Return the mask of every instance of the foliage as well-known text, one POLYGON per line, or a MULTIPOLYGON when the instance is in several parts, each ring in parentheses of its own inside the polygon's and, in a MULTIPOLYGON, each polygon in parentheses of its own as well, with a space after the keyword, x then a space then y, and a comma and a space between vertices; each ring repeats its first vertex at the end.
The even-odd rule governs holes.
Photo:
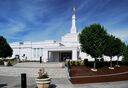
POLYGON ((84 66, 84 61, 82 60, 75 61, 69 60, 71 61, 65 61, 65 66, 69 67, 68 66, 70 65, 71 66, 84 66))
POLYGON ((1 58, 0 61, 0 65, 4 65, 4 62, 1 58))
POLYGON ((38 71, 39 76, 37 78, 39 79, 48 78, 48 76, 47 72, 45 72, 44 68, 39 69, 39 73, 38 71))
POLYGON ((118 49, 117 54, 117 56, 122 56, 125 48, 126 46, 124 42, 123 42, 118 38, 116 38, 116 43, 117 47, 116 48, 118 49))
POLYGON ((84 63, 85 66, 88 62, 88 59, 84 59, 83 63, 84 63))
POLYGON ((90 55, 94 58, 95 58, 94 68, 95 68, 96 58, 102 57, 102 56, 104 52, 106 39, 107 39, 107 33, 105 29, 104 30, 104 26, 103 28, 100 24, 93 24, 89 26, 84 28, 80 34, 79 35, 79 39, 81 46, 81 50, 86 53, 90 55))
POLYGON ((7 63, 7 66, 12 66, 16 64, 17 62, 18 61, 14 58, 12 59, 6 59, 4 60, 0 59, 0 65, 4 65, 4 61, 8 62, 7 63))
POLYGON ((10 46, 7 42, 5 38, 2 36, 0 36, 0 57, 2 58, 11 57, 13 52, 12 48, 10 46))
MULTIPOLYGON (((122 49, 123 44, 121 40, 120 39, 115 37, 116 36, 110 35, 108 35, 107 40, 105 44, 106 44, 105 47, 106 45, 104 55, 109 56, 110 56, 110 67, 112 67, 112 57, 117 56, 118 56, 118 57, 122 55, 122 53, 123 47, 122 49)), ((118 64, 118 63, 117 62, 117 64, 118 64)))
POLYGON ((79 38, 81 45, 81 49, 84 53, 85 52, 90 55, 94 58, 98 58, 98 57, 102 56, 104 48, 104 46, 106 38, 107 33, 103 27, 99 24, 93 24, 88 27, 85 27, 83 31, 80 33, 79 38))
POLYGON ((123 53, 124 59, 123 57, 123 62, 127 63, 128 65, 128 44, 125 48, 125 49, 123 53))
POLYGON ((8 62, 8 66, 12 66, 17 63, 17 60, 15 59, 8 59, 7 62, 8 62))
POLYGON ((110 56, 112 58, 114 56, 122 54, 121 53, 121 41, 117 38, 114 37, 116 36, 111 35, 107 37, 106 45, 104 46, 106 46, 104 54, 107 56, 110 56))

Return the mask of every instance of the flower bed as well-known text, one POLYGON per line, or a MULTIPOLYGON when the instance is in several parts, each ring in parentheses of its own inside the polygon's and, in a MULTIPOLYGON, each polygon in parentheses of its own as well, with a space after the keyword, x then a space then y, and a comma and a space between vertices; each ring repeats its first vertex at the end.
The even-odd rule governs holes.
POLYGON ((71 66, 71 77, 70 81, 74 84, 88 83, 101 82, 106 82, 115 81, 128 80, 128 66, 124 65, 119 66, 121 67, 113 67, 116 69, 112 70, 108 69, 108 67, 105 67, 99 68, 97 72, 94 72, 90 70, 90 67, 84 66, 71 66))

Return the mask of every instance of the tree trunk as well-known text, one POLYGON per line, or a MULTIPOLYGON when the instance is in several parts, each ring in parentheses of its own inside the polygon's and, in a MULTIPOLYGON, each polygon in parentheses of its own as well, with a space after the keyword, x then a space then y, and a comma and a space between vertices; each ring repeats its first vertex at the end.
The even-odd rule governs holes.
POLYGON ((118 67, 120 67, 119 62, 118 64, 119 60, 119 56, 117 56, 117 62, 115 66, 118 67))
POLYGON ((114 69, 114 67, 112 65, 112 55, 110 58, 110 65, 109 69, 114 69))
POLYGON ((94 66, 93 68, 96 69, 96 59, 95 57, 94 66))
POLYGON ((117 64, 118 66, 119 57, 118 55, 117 58, 117 64))
POLYGON ((94 65, 92 69, 90 70, 94 71, 97 71, 96 66, 96 59, 95 57, 94 65))
POLYGON ((110 57, 111 62, 110 63, 110 67, 112 67, 112 57, 110 57))

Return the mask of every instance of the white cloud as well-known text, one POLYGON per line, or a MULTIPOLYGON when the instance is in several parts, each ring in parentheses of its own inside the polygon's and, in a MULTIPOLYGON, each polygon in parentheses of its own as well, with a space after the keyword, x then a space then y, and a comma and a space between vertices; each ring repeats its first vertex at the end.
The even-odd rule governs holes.
POLYGON ((14 35, 17 33, 27 31, 23 29, 27 26, 23 23, 18 21, 16 21, 12 19, 8 18, 9 22, 5 24, 1 25, 0 26, 1 31, 0 29, 0 31, 1 35, 5 36, 9 36, 14 35))
POLYGON ((116 30, 112 29, 114 30, 109 30, 108 32, 113 35, 114 35, 124 41, 127 42, 126 40, 128 39, 128 29, 124 29, 116 30))

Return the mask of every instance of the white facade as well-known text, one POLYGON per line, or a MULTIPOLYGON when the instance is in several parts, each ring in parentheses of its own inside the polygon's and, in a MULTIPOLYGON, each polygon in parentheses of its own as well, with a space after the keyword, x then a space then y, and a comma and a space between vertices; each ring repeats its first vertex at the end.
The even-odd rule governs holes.
POLYGON ((66 59, 68 59, 77 60, 79 51, 80 51, 79 48, 79 43, 77 42, 72 42, 54 41, 50 40, 52 41, 48 40, 50 41, 36 42, 29 42, 31 41, 23 42, 15 42, 10 44, 13 50, 13 56, 11 57, 16 57, 14 56, 19 55, 20 57, 20 59, 35 60, 39 60, 41 56, 44 62, 49 61, 62 61, 66 59))

